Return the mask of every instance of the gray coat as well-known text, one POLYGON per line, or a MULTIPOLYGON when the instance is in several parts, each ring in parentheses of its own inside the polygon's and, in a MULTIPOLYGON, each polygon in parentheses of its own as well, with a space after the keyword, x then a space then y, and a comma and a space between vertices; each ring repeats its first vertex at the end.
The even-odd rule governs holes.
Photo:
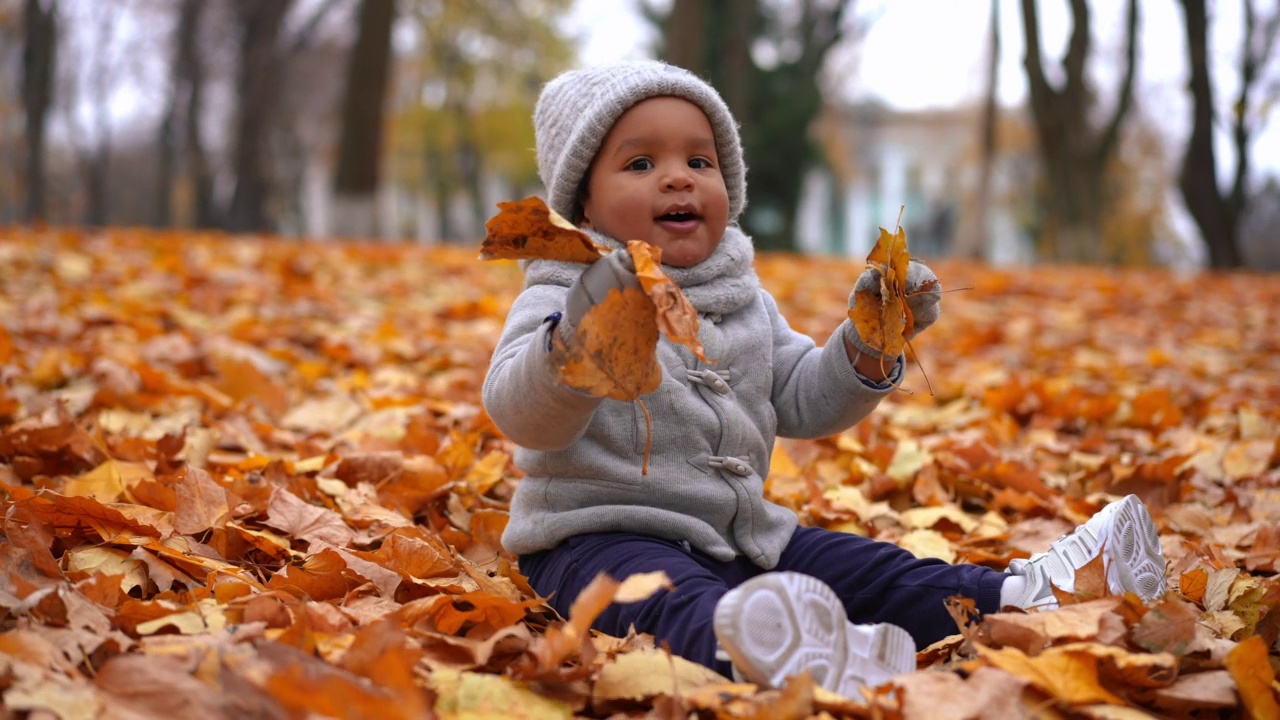
MULTIPOLYGON (((789 326, 753 272, 751 241, 736 228, 730 228, 713 255, 695 267, 682 269, 664 267, 700 312, 699 338, 711 363, 702 363, 686 349, 661 337, 656 354, 662 367, 662 385, 642 398, 653 419, 648 475, 642 475, 647 426, 639 404, 592 397, 561 384, 547 352, 552 313, 564 310, 567 289, 584 266, 550 261, 525 262, 525 287, 512 306, 483 386, 483 402, 495 425, 517 445, 515 463, 525 474, 515 493, 502 544, 515 555, 550 549, 572 535, 602 531, 625 531, 684 541, 723 562, 742 554, 763 568, 774 568, 796 525, 795 513, 763 498, 763 488, 775 436, 814 438, 837 433, 868 415, 892 387, 861 379, 849 362, 842 340, 846 319, 822 348, 789 326)), ((593 234, 595 241, 618 248, 614 240, 593 234)), ((901 360, 892 381, 901 378, 901 360)))

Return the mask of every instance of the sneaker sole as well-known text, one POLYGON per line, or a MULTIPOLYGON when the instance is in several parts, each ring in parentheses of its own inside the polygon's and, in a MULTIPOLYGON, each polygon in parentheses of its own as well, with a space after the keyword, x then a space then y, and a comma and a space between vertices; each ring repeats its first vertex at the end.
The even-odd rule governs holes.
POLYGON ((1165 565, 1158 535, 1148 511, 1136 496, 1130 495, 1117 502, 1112 522, 1113 531, 1104 547, 1107 563, 1107 577, 1109 586, 1114 593, 1120 594, 1130 587, 1145 602, 1152 602, 1164 595, 1165 581, 1165 565))
POLYGON ((893 677, 916 669, 915 642, 904 629, 890 624, 858 625, 849 622, 839 598, 824 582, 800 573, 772 572, 753 579, 726 595, 717 606, 713 625, 718 638, 736 668, 752 683, 771 688, 781 687, 789 677, 808 671, 818 685, 844 696, 857 698, 861 687, 882 685, 893 677))

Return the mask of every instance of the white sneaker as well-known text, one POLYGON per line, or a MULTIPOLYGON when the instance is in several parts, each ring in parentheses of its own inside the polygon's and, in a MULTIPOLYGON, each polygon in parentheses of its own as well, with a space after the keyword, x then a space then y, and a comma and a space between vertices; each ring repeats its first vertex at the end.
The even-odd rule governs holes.
POLYGON ((818 685, 846 697, 858 698, 860 686, 877 687, 897 675, 916 670, 915 643, 907 631, 892 624, 856 625, 848 621, 843 605, 830 587, 814 577, 792 572, 772 572, 755 577, 726 594, 717 604, 713 628, 737 675, 765 688, 780 688, 788 678, 807 671, 818 685))
POLYGON ((1145 506, 1137 496, 1130 495, 1108 505, 1071 533, 1055 541, 1046 552, 1036 554, 1026 560, 1014 559, 1006 572, 1026 577, 1026 590, 1011 604, 1024 608, 1050 609, 1059 606, 1051 586, 1073 593, 1075 572, 1102 552, 1106 578, 1110 591, 1118 596, 1131 591, 1148 604, 1163 596, 1166 588, 1165 563, 1155 526, 1145 506))

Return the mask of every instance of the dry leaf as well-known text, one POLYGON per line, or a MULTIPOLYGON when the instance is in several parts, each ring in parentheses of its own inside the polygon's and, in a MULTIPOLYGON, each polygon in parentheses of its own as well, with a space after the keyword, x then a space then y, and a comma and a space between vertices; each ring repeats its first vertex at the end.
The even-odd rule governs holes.
POLYGON ((697 338, 699 322, 698 313, 681 290, 661 269, 661 248, 640 241, 632 240, 627 242, 627 248, 633 260, 641 286, 653 302, 656 310, 658 327, 671 341, 685 346, 704 362, 710 362, 703 353, 702 345, 697 338))
POLYGON ((502 259, 547 259, 590 264, 609 252, 608 248, 597 245, 587 236, 550 208, 538 197, 532 196, 519 201, 498 202, 500 212, 485 223, 487 234, 482 244, 480 257, 485 260, 502 259))
POLYGON ((907 268, 910 259, 904 230, 899 227, 893 234, 881 227, 879 239, 867 258, 867 266, 880 272, 880 291, 857 290, 855 307, 849 310, 849 316, 864 343, 881 354, 890 357, 900 354, 906 346, 905 333, 910 333, 915 325, 905 301, 906 293, 905 287, 907 268))
MULTIPOLYGON (((561 380, 567 385, 592 395, 623 401, 634 401, 657 388, 661 383, 662 371, 656 357, 658 330, 653 302, 640 288, 612 289, 605 298, 584 315, 575 332, 575 340, 565 345, 557 344, 553 351, 553 361, 560 369, 561 380)), ((646 442, 645 460, 643 472, 647 472, 648 442, 646 442)), ((648 409, 641 403, 647 425, 649 421, 648 409)))
MULTIPOLYGON (((971 640, 952 635, 918 656, 921 668, 864 699, 839 698, 799 679, 776 691, 720 682, 689 689, 680 662, 661 663, 648 635, 609 638, 589 629, 605 606, 666 588, 656 576, 594 586, 562 624, 499 548, 513 485, 509 445, 484 413, 478 395, 484 369, 518 285, 464 248, 293 242, 117 228, 0 230, 0 612, 19 624, 0 635, 0 675, 5 709, 20 716, 459 716, 495 702, 505 717, 546 709, 551 716, 930 718, 943 714, 1213 717, 1271 713, 1280 621, 1280 494, 1272 471, 1280 460, 1280 398, 1272 391, 1280 325, 1265 322, 1258 309, 1280 306, 1280 286, 1271 275, 1228 273, 1198 277, 1189 303, 1184 280, 1163 270, 1026 266, 1015 271, 947 259, 941 269, 976 289, 957 296, 949 323, 931 333, 947 402, 892 397, 862 423, 833 439, 780 441, 766 494, 815 524, 909 544, 921 536, 965 559, 998 568, 1039 549, 1089 516, 1094 494, 1139 493, 1157 517, 1175 591, 1151 609, 1121 597, 1071 604, 1052 612, 976 617, 961 598, 948 605, 971 640), (617 680, 618 700, 591 703, 617 680), (451 683, 435 672, 467 670, 451 683)), ((830 332, 829 313, 864 267, 839 260, 761 253, 755 265, 792 327, 815 337, 830 332)), ((1100 573, 1076 579, 1082 594, 1104 594, 1100 573)))
POLYGON ((1277 701, 1274 686, 1275 676, 1268 658, 1267 642, 1257 635, 1253 635, 1240 642, 1226 657, 1224 664, 1234 680, 1244 706, 1251 718, 1280 718, 1280 705, 1277 701))

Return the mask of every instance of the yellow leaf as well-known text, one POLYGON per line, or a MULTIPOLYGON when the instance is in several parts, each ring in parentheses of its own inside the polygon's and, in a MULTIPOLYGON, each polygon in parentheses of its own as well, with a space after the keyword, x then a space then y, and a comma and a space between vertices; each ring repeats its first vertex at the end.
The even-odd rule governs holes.
POLYGON ((633 603, 649 598, 660 590, 675 590, 674 586, 664 571, 656 571, 654 572, 633 574, 625 579, 618 588, 614 597, 614 602, 621 603, 633 603))
POLYGON ((915 529, 904 534, 897 544, 910 552, 918 558, 937 558, 949 563, 955 563, 956 553, 950 541, 940 533, 934 530, 926 529, 915 529))
POLYGON ((617 656, 616 661, 602 666, 593 693, 593 701, 597 703, 622 700, 641 701, 660 695, 675 696, 706 685, 726 683, 727 679, 706 667, 667 653, 657 648, 643 648, 617 656))
POLYGON ((139 588, 146 591, 148 580, 145 564, 137 559, 130 557, 130 553, 112 547, 98 546, 82 546, 66 552, 67 570, 100 575, 122 575, 120 586, 122 591, 127 593, 139 588))
POLYGON ((513 720, 568 720, 574 716, 569 706, 559 701, 538 694, 527 687, 508 678, 490 674, 467 672, 444 668, 432 671, 426 682, 438 695, 434 711, 441 720, 483 720, 489 718, 501 718, 513 720))
POLYGON ((112 503, 121 499, 127 489, 144 480, 154 479, 154 475, 148 466, 142 463, 126 462, 108 459, 93 470, 67 482, 62 493, 69 497, 89 497, 104 503, 112 503))

